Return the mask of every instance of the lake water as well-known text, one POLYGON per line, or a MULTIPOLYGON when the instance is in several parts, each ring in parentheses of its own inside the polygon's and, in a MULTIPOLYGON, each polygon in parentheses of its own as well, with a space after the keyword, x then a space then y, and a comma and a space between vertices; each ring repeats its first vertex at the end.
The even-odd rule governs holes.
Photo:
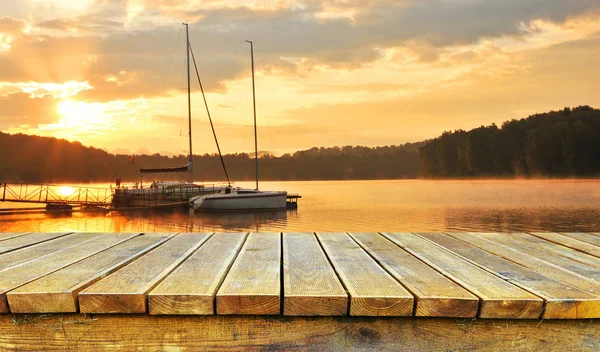
MULTIPOLYGON (((390 180, 386 181, 321 181, 299 182, 263 182, 260 189, 285 190, 302 194, 297 210, 265 212, 215 213, 190 213, 186 211, 153 212, 149 211, 94 213, 51 214, 47 213, 0 215, 0 232, 49 231, 124 232, 152 232, 275 231, 497 231, 508 232, 531 231, 600 231, 600 180, 496 180, 466 181, 390 180)), ((0 203, 0 208, 16 207, 15 203, 0 203)), ((235 185, 252 187, 253 183, 238 183, 235 185)))

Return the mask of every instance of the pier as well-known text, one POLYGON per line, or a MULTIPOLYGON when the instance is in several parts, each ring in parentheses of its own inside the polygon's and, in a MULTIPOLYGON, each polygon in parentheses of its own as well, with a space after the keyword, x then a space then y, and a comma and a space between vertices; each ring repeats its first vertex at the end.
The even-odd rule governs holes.
POLYGON ((0 330, 0 349, 33 350, 46 349, 141 349, 164 350, 175 348, 203 349, 336 350, 494 350, 538 349, 543 350, 599 350, 600 341, 600 264, 600 233, 314 233, 0 233, 0 330))
MULTIPOLYGON (((0 202, 8 202, 42 204, 46 204, 45 210, 56 211, 71 211, 75 206, 79 209, 112 209, 116 210, 139 209, 188 208, 189 199, 196 196, 214 193, 219 187, 212 184, 208 185, 186 184, 140 188, 120 187, 110 188, 39 184, 12 184, 0 182, 0 202)), ((301 196, 295 193, 287 195, 286 208, 291 209, 297 209, 297 203, 301 196)), ((10 208, 2 211, 11 212, 18 212, 39 210, 43 208, 10 208)))

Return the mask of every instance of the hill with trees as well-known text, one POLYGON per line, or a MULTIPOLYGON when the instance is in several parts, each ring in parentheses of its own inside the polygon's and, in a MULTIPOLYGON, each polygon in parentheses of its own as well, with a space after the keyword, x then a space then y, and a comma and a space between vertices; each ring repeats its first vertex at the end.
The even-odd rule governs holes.
POLYGON ((439 137, 429 141, 420 150, 420 176, 439 178, 468 177, 508 177, 519 176, 532 177, 541 176, 564 177, 576 177, 595 176, 600 174, 600 110, 585 106, 533 115, 524 119, 505 121, 499 129, 495 124, 477 128, 469 131, 459 130, 452 132, 446 132, 439 137))
MULTIPOLYGON (((54 138, 17 134, 13 135, 0 132, 0 182, 54 183, 73 182, 79 183, 96 182, 113 182, 119 176, 125 181, 139 180, 140 176, 137 172, 139 168, 160 168, 186 165, 188 156, 184 155, 170 157, 158 154, 146 155, 115 155, 99 149, 84 146, 79 143, 54 138)), ((260 180, 329 180, 414 178, 418 177, 419 159, 419 149, 424 143, 414 143, 396 146, 374 147, 351 146, 322 148, 314 148, 276 157, 270 154, 261 155, 259 159, 260 180)), ((246 153, 226 154, 224 158, 231 181, 244 181, 253 180, 255 176, 255 163, 253 157, 246 153)), ((223 181, 225 177, 217 154, 194 155, 194 180, 213 181, 223 181)), ((172 174, 165 177, 172 180, 172 174)), ((182 173, 181 178, 188 177, 182 173)))

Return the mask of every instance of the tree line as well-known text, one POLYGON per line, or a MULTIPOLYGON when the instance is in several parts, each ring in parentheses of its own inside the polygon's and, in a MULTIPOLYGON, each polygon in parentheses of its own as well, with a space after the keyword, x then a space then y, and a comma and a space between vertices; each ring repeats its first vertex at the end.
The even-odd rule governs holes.
POLYGON ((515 119, 504 122, 500 128, 494 124, 473 129, 467 132, 463 130, 449 131, 430 141, 420 148, 420 176, 446 178, 459 177, 477 177, 550 176, 564 177, 579 176, 595 176, 600 174, 600 110, 585 106, 533 115, 523 119, 515 119))
MULTIPOLYGON (((166 156, 158 154, 146 155, 133 155, 112 154, 103 150, 60 139, 20 134, 13 135, 0 132, 0 182, 39 183, 67 183, 114 182, 118 176, 124 181, 140 181, 139 168, 159 168, 183 166, 187 163, 188 155, 166 156)), ((344 180, 414 178, 418 177, 419 161, 419 149, 424 143, 414 143, 394 146, 374 147, 353 146, 313 148, 277 157, 270 154, 264 154, 259 159, 259 176, 261 180, 344 180)), ((224 159, 231 181, 253 181, 255 177, 255 162, 253 156, 246 153, 224 154, 224 159)), ((225 177, 218 154, 194 155, 194 179, 198 181, 224 181, 225 177)), ((161 179, 187 179, 187 172, 180 175, 162 175, 161 179)), ((144 182, 155 180, 154 175, 145 175, 144 182)))

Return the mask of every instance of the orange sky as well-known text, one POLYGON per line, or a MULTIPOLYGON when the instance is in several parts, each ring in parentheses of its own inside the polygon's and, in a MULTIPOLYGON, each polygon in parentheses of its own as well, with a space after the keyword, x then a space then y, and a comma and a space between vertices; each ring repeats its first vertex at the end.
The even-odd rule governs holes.
MULTIPOLYGON (((277 0, 234 1, 204 0, 0 0, 0 131, 10 133, 24 133, 64 138, 113 152, 187 154, 187 110, 185 88, 185 34, 180 22, 189 22, 191 40, 223 152, 237 152, 253 150, 252 101, 248 39, 255 42, 257 105, 260 149, 280 153, 318 146, 399 144, 434 137, 446 130, 471 128, 569 106, 588 105, 600 108, 600 0, 382 0, 378 1, 358 0, 297 1, 277 0)), ((197 83, 192 81, 194 153, 212 153, 216 151, 197 83)))

